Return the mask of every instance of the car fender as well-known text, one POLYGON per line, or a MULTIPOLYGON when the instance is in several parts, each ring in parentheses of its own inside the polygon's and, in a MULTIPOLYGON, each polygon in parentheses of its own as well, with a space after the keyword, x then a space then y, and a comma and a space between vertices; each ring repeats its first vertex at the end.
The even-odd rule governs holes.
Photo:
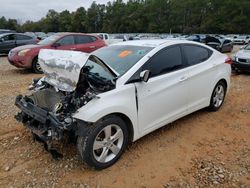
POLYGON ((137 127, 137 107, 136 92, 134 84, 128 84, 121 87, 98 95, 93 99, 76 111, 76 112, 73 116, 73 118, 85 121, 86 122, 94 123, 106 116, 111 114, 118 113, 122 114, 128 117, 130 120, 132 124, 134 131, 134 139, 138 137, 138 130, 134 128, 137 127))
POLYGON ((218 70, 217 73, 214 78, 215 78, 214 81, 213 86, 214 84, 214 86, 211 91, 210 96, 212 95, 213 91, 214 88, 217 83, 221 80, 225 80, 227 85, 227 93, 230 87, 230 82, 231 70, 231 66, 230 64, 222 63, 224 64, 219 64, 218 67, 219 72, 218 70))

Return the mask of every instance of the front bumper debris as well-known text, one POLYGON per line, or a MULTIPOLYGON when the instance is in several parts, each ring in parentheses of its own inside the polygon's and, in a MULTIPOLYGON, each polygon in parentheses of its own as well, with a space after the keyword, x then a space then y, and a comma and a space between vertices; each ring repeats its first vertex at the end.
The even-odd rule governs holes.
POLYGON ((81 136, 87 135, 92 124, 93 123, 83 121, 78 119, 73 120, 69 125, 65 118, 54 114, 50 111, 33 104, 33 101, 29 97, 20 95, 16 97, 15 105, 22 111, 15 116, 16 120, 23 123, 23 125, 30 129, 33 134, 34 139, 43 143, 46 150, 51 153, 53 158, 58 159, 62 157, 62 156, 57 150, 58 143, 61 143, 65 141, 74 141, 76 137, 81 136))
POLYGON ((55 159, 61 158, 63 156, 59 153, 58 153, 54 143, 57 141, 62 140, 64 137, 65 126, 58 119, 55 115, 50 112, 35 105, 30 101, 28 97, 24 97, 20 95, 16 97, 15 105, 20 109, 21 109, 21 112, 16 115, 15 117, 17 121, 21 122, 27 127, 31 130, 34 136, 35 140, 39 141, 44 143, 44 146, 46 150, 50 152, 55 159))

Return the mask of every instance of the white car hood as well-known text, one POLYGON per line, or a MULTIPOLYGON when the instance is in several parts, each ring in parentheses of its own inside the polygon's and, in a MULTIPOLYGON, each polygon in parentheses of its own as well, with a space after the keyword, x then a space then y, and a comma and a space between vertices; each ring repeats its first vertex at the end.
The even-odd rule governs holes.
POLYGON ((43 70, 45 75, 43 78, 43 80, 58 89, 64 91, 70 92, 74 90, 75 90, 80 74, 81 69, 86 63, 90 55, 86 53, 73 51, 60 50, 56 50, 42 49, 39 54, 38 61, 40 65, 43 70))
POLYGON ((236 53, 236 57, 239 58, 250 59, 250 50, 240 50, 240 51, 236 53))

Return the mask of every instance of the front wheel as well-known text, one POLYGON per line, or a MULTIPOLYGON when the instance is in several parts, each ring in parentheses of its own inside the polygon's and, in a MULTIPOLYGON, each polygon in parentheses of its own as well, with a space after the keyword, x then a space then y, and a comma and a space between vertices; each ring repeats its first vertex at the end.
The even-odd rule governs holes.
POLYGON ((35 58, 32 63, 32 68, 35 73, 37 73, 42 74, 43 72, 41 67, 39 63, 38 62, 38 58, 35 58))
POLYGON ((225 82, 221 81, 219 81, 216 85, 213 91, 210 101, 209 110, 214 111, 215 111, 219 110, 223 103, 225 98, 226 92, 226 86, 225 82))
POLYGON ((78 137, 77 143, 77 147, 82 159, 87 165, 96 169, 103 169, 108 167, 114 164, 119 158, 127 146, 128 142, 128 130, 126 125, 124 121, 120 117, 116 116, 109 116, 99 121, 90 128, 86 136, 82 136, 78 137))

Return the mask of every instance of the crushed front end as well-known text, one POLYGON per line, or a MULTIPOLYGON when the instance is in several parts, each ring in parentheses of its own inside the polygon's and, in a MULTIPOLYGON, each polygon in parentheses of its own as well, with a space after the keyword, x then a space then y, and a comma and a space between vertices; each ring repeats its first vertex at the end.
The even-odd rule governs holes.
POLYGON ((91 100, 95 98, 98 99, 98 94, 108 91, 115 88, 114 82, 109 80, 105 80, 93 71, 93 67, 103 65, 96 57, 90 57, 86 58, 85 54, 77 52, 68 52, 68 56, 64 51, 51 51, 43 51, 39 56, 40 64, 44 71, 45 76, 40 79, 33 80, 33 83, 30 87, 32 94, 25 96, 20 95, 16 97, 15 105, 21 110, 15 117, 18 121, 31 130, 35 139, 44 143, 45 149, 49 151, 54 158, 60 158, 62 155, 57 150, 56 146, 66 140, 75 140, 79 136, 86 133, 90 123, 85 122, 81 120, 75 119, 72 117, 81 107, 85 105, 91 100), (84 58, 85 62, 80 65, 80 63, 84 58))

